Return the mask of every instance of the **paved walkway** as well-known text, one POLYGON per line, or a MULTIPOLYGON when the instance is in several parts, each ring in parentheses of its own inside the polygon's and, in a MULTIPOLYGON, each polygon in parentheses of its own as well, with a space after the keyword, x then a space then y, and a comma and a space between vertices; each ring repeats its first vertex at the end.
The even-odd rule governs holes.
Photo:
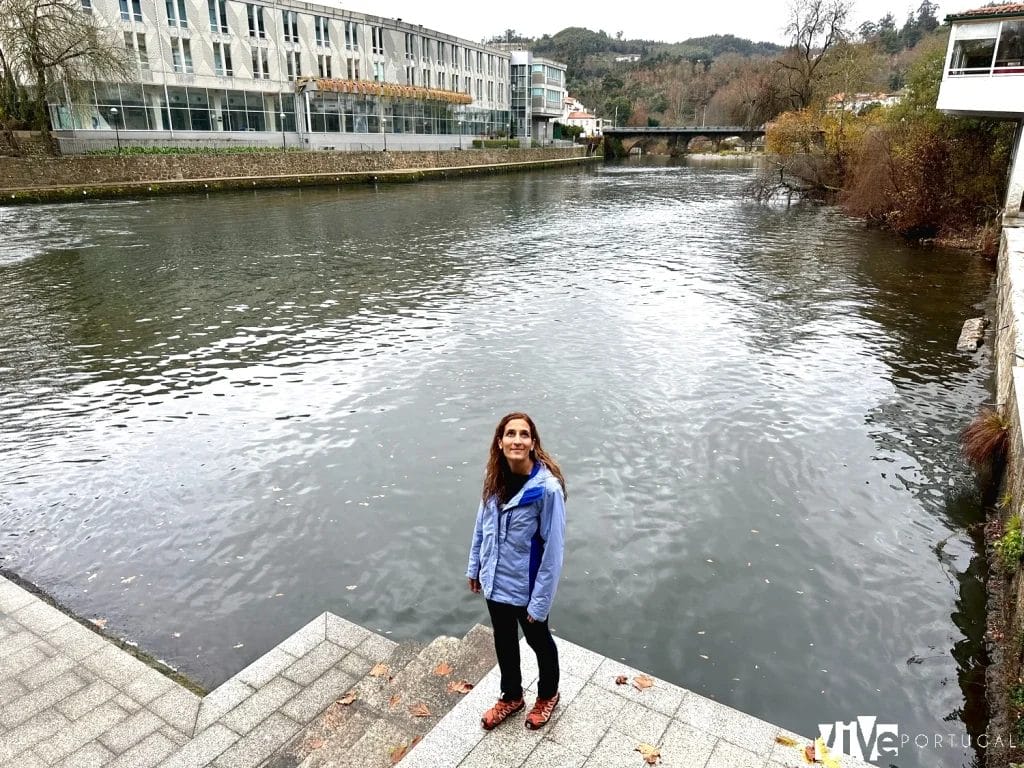
MULTIPOLYGON (((329 613, 324 613, 206 696, 201 698, 10 581, 0 578, 0 767, 27 768, 46 766, 93 768, 254 768, 267 762, 296 735, 395 651, 396 643, 329 613)), ((487 734, 480 729, 479 716, 498 694, 498 672, 493 669, 401 760, 403 768, 482 768, 486 766, 553 768, 644 768, 639 744, 658 746, 662 765, 689 768, 789 768, 806 765, 801 750, 808 740, 656 678, 643 690, 631 684, 642 673, 559 638, 562 702, 551 725, 535 733, 522 728, 522 715, 487 734), (791 737, 797 746, 779 744, 778 736, 791 737)), ((535 686, 535 658, 524 644, 524 680, 535 686)), ((867 764, 845 759, 842 768, 860 768, 867 764)), ((302 763, 331 765, 311 756, 302 763)))

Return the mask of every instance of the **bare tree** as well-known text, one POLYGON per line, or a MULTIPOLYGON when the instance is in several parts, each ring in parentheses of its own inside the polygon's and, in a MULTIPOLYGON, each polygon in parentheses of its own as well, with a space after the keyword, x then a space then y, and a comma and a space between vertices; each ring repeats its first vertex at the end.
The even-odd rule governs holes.
POLYGON ((777 62, 787 87, 787 95, 793 107, 799 109, 809 106, 815 96, 815 87, 819 79, 819 69, 828 51, 847 36, 844 27, 852 6, 851 0, 792 0, 786 31, 792 43, 777 62))
POLYGON ((91 80, 119 81, 126 78, 131 69, 126 51, 110 30, 97 23, 91 14, 84 12, 79 0, 0 0, 0 65, 4 70, 4 85, 24 94, 20 99, 28 98, 28 104, 21 104, 32 125, 40 131, 51 150, 55 148, 46 108, 47 99, 60 95, 58 89, 66 88, 73 93, 84 83, 91 80))

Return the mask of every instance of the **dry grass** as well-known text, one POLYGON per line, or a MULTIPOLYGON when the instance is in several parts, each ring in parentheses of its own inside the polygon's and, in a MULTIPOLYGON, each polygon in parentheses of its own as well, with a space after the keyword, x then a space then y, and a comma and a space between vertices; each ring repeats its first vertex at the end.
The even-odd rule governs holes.
POLYGON ((1000 467, 1006 455, 1008 446, 1008 433, 1005 423, 999 413, 995 409, 984 407, 961 434, 961 452, 966 461, 980 473, 990 475, 1000 467))

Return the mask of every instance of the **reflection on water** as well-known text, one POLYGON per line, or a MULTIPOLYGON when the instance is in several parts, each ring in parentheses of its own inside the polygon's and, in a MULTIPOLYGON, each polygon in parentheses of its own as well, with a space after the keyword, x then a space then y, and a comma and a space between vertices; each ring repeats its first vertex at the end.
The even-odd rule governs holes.
MULTIPOLYGON (((969 357, 953 351, 961 323, 989 293, 990 267, 966 255, 912 249, 824 208, 765 209, 743 200, 749 170, 626 164, 599 169, 375 189, 303 190, 0 210, 0 433, 5 482, 0 492, 4 564, 209 685, 225 679, 313 615, 329 609, 400 639, 462 633, 485 615, 461 579, 488 437, 499 414, 522 407, 536 416, 547 447, 564 463, 570 491, 567 561, 552 620, 558 634, 796 731, 813 735, 818 724, 873 713, 908 733, 977 733, 979 719, 963 696, 981 683, 982 569, 969 529, 981 516, 969 475, 956 456, 956 433, 987 392, 987 350, 969 357)), ((973 759, 969 749, 906 747, 899 766, 959 766, 973 759)))

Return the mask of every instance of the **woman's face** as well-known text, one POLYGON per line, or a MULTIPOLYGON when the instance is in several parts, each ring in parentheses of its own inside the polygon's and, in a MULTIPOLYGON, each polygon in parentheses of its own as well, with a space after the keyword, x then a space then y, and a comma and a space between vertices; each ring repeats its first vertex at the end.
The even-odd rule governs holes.
POLYGON ((512 419, 506 423, 500 441, 499 446, 506 459, 511 467, 521 466, 529 461, 530 455, 534 445, 532 433, 528 422, 523 419, 512 419))

